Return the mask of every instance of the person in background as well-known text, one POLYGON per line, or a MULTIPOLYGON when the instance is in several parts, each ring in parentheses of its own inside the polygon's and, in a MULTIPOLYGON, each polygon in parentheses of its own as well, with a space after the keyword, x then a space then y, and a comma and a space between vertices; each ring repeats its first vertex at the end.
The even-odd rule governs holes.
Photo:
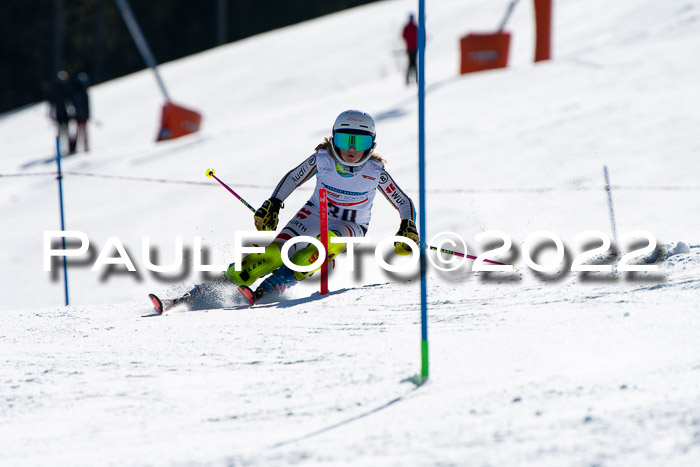
POLYGON ((417 80, 417 62, 418 40, 418 28, 415 22, 414 16, 412 13, 409 17, 409 21, 405 26, 402 34, 406 47, 408 58, 408 66, 406 76, 406 84, 409 85, 411 75, 413 75, 415 83, 417 80))
POLYGON ((87 90, 89 86, 89 78, 86 73, 82 72, 76 76, 72 89, 72 102, 74 109, 74 113, 73 118, 76 120, 75 133, 70 142, 70 150, 71 154, 76 153, 79 139, 82 139, 84 152, 89 152, 87 129, 87 122, 90 116, 90 109, 89 96, 87 90))
POLYGON ((65 152, 66 147, 70 146, 69 141, 69 122, 73 110, 70 86, 70 75, 64 70, 58 72, 52 83, 48 98, 50 106, 50 117, 56 122, 57 128, 57 134, 62 152, 65 152))

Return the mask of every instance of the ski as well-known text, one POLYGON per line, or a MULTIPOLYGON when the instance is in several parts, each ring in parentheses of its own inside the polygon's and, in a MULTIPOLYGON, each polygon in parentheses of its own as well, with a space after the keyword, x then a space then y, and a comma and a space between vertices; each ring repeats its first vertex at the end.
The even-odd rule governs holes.
MULTIPOLYGON (((240 294, 249 306, 253 306, 264 297, 273 296, 281 297, 282 293, 287 289, 297 283, 294 273, 289 269, 285 267, 278 269, 264 281, 254 292, 250 287, 243 285, 237 287, 240 294)), ((216 292, 212 283, 204 283, 195 286, 189 291, 180 297, 173 299, 161 299, 157 295, 152 293, 148 295, 156 313, 160 315, 177 306, 183 305, 190 309, 196 309, 208 303, 207 298, 212 296, 216 299, 216 292)))
POLYGON ((206 295, 211 289, 211 284, 204 283, 204 284, 195 285, 192 289, 180 297, 173 299, 160 299, 157 295, 153 294, 148 295, 157 313, 161 314, 179 305, 191 306, 198 299, 200 299, 206 295))
POLYGON ((167 311, 179 305, 189 305, 193 302, 194 298, 190 292, 189 292, 179 298, 173 299, 161 299, 154 294, 149 294, 149 298, 153 305, 156 312, 161 315, 167 311))
POLYGON ((241 294, 248 302, 251 306, 255 304, 255 295, 253 291, 248 287, 244 285, 242 285, 238 287, 238 289, 241 294))
MULTIPOLYGON (((202 284, 196 286, 190 291, 185 294, 181 297, 173 299, 162 299, 152 293, 148 295, 149 298, 157 314, 161 315, 173 308, 180 305, 186 305, 188 308, 194 304, 198 298, 201 299, 210 287, 206 284, 202 284)), ((255 301, 255 294, 248 286, 239 286, 238 289, 249 305, 253 305, 255 301)))
POLYGON ((174 306, 176 300, 162 300, 154 294, 149 294, 148 296, 152 303, 156 312, 161 315, 168 310, 174 306))

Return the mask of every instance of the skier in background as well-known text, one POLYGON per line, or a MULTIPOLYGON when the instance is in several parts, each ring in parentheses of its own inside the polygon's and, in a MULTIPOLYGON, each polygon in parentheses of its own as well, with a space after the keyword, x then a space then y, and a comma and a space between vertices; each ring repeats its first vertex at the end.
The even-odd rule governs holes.
POLYGON ((50 106, 50 117, 56 122, 57 128, 57 137, 58 135, 62 154, 67 154, 66 149, 70 147, 69 140, 69 123, 73 110, 70 86, 70 75, 64 70, 58 72, 52 83, 49 94, 48 99, 50 106))
POLYGON ((418 41, 418 28, 415 22, 413 13, 409 17, 409 21, 405 26, 403 30, 402 36, 406 45, 406 50, 408 57, 408 66, 406 74, 406 84, 409 85, 411 75, 413 75, 415 83, 417 80, 417 63, 418 41))
MULTIPOLYGON (((328 192, 328 218, 329 237, 364 237, 368 229, 377 188, 399 212, 401 222, 397 235, 418 242, 413 202, 397 185, 384 167, 385 161, 374 152, 376 133, 374 120, 368 113, 349 109, 338 116, 332 128, 332 135, 317 146, 314 153, 283 177, 270 196, 254 214, 254 224, 258 231, 273 231, 277 229, 280 211, 286 198, 297 188, 316 175, 316 187, 311 197, 265 249, 264 253, 253 253, 242 259, 240 271, 232 264, 224 274, 226 279, 235 283, 251 304, 270 293, 280 293, 313 273, 294 271, 282 263, 281 250, 284 243, 291 238, 302 235, 320 238, 319 188, 326 188, 328 192), (250 287, 259 279, 269 274, 254 291, 250 287)), ((288 250, 292 264, 303 266, 314 262, 318 252, 314 245, 299 242, 288 250)), ((159 312, 179 304, 190 304, 200 295, 206 292, 211 284, 203 284, 197 286, 181 298, 163 303, 152 294, 151 299, 159 312)), ((329 241, 328 262, 345 250, 345 243, 333 243, 329 241)), ((395 253, 406 256, 412 252, 410 246, 402 242, 395 242, 395 253)))
POLYGON ((89 86, 89 78, 86 73, 82 72, 77 75, 73 84, 72 91, 72 101, 74 108, 73 118, 76 120, 75 133, 70 142, 70 150, 71 154, 75 153, 80 139, 83 141, 83 148, 85 152, 89 152, 87 128, 87 122, 90 116, 90 107, 89 96, 87 90, 89 86))

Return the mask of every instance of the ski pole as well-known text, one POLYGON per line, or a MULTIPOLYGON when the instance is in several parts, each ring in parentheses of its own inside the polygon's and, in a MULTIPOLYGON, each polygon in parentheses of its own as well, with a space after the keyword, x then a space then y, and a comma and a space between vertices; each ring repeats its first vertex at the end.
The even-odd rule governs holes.
MULTIPOLYGON (((439 249, 439 251, 443 253, 451 254, 459 257, 463 257, 474 260, 478 258, 475 256, 453 251, 445 249, 439 249)), ((487 259, 482 260, 488 263, 499 265, 505 265, 514 266, 509 264, 499 262, 487 259)), ((438 248, 434 246, 429 246, 430 249, 437 251, 438 248)))
POLYGON ((213 169, 207 169, 206 173, 207 177, 213 178, 217 181, 232 194, 248 208, 255 213, 256 209, 254 208, 248 203, 225 183, 216 176, 213 169))
MULTIPOLYGON (((207 169, 206 173, 207 177, 210 177, 216 180, 247 207, 253 212, 256 212, 256 210, 225 183, 218 178, 215 174, 214 169, 207 169)), ((441 249, 438 251, 445 253, 474 260, 478 258, 476 256, 470 255, 445 249, 441 249)), ((489 263, 499 265, 506 265, 508 264, 486 259, 482 261, 489 263)), ((432 250, 438 250, 438 248, 434 246, 428 246, 432 250)))

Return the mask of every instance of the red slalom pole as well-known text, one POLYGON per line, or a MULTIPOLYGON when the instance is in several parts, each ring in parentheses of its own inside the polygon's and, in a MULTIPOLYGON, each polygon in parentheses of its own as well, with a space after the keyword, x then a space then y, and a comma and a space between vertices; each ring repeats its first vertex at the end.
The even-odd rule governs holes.
POLYGON ((216 177, 215 173, 213 169, 207 169, 206 173, 207 177, 213 178, 217 181, 232 194, 255 214, 256 209, 254 208, 241 197, 226 184, 217 177, 216 177))
POLYGON ((321 275, 320 294, 323 295, 328 294, 328 249, 329 245, 328 222, 328 206, 327 191, 324 187, 319 190, 320 214, 320 230, 321 242, 325 251, 321 267, 321 275))

